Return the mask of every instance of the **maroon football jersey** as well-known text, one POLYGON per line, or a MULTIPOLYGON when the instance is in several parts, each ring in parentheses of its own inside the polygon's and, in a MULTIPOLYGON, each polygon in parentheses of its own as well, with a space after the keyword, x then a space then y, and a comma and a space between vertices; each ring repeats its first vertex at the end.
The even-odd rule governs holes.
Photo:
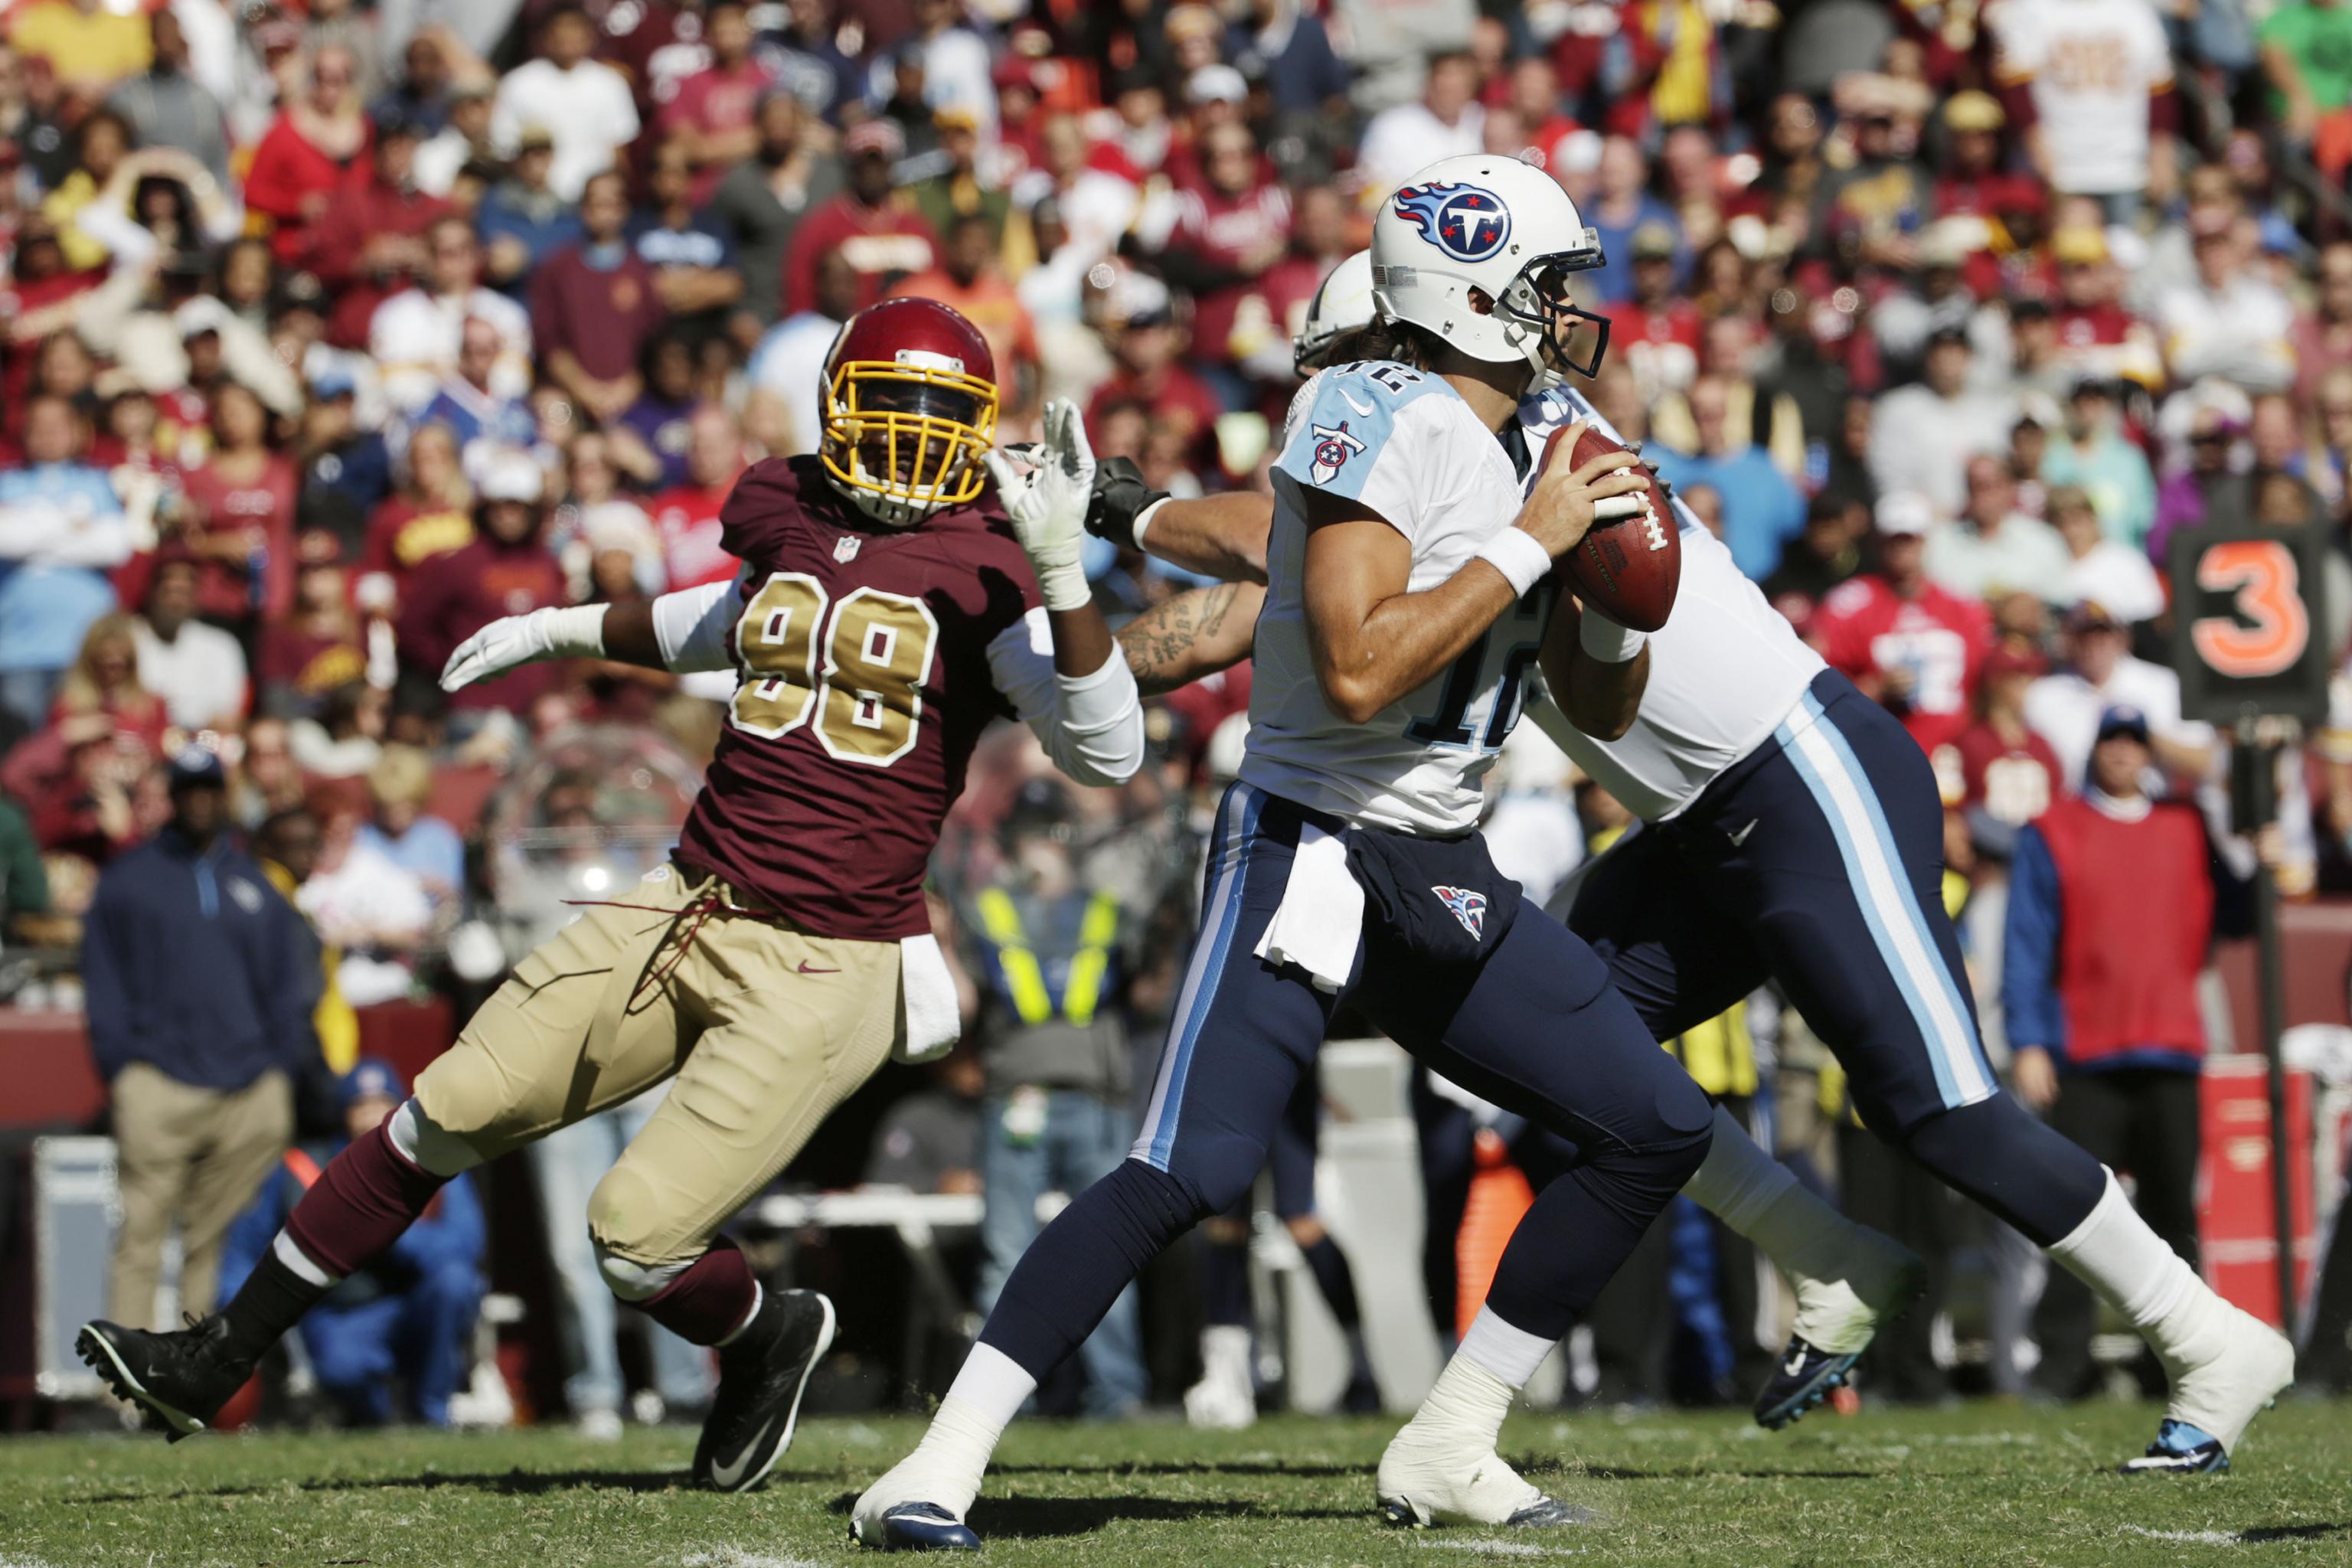
POLYGON ((992 489, 975 505, 946 510, 908 530, 877 524, 837 496, 814 456, 761 461, 740 479, 720 514, 726 548, 748 566, 738 591, 743 607, 730 641, 740 676, 711 770, 680 836, 679 858, 751 890, 818 935, 891 941, 929 930, 921 888, 944 816, 963 787, 969 756, 983 728, 1013 710, 993 684, 987 648, 1039 602, 1033 573, 992 489))

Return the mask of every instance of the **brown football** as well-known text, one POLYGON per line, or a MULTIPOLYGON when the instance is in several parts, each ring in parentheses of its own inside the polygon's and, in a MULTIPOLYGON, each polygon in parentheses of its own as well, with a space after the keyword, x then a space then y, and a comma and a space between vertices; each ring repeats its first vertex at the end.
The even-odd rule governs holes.
MULTIPOLYGON (((1661 629, 1671 613, 1679 583, 1680 542, 1664 481, 1653 475, 1651 489, 1638 493, 1644 509, 1636 515, 1595 522, 1574 550, 1562 560, 1579 597, 1621 625, 1646 633, 1661 629)), ((1562 426, 1549 436, 1543 457, 1547 468, 1555 461, 1574 468, 1620 447, 1593 426, 1585 426, 1571 453, 1559 451, 1571 426, 1562 426)))

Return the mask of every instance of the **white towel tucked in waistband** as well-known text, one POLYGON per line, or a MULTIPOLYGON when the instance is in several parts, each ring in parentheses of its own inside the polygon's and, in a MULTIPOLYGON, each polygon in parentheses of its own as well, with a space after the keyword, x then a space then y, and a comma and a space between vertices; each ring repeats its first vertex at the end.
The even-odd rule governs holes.
POLYGON ((1318 987, 1329 993, 1340 990, 1349 979, 1363 925, 1364 893, 1348 867, 1345 839, 1306 823, 1302 827, 1282 901, 1254 951, 1276 964, 1293 963, 1305 970, 1318 987))
POLYGON ((951 1049, 961 1037, 961 1015, 955 983, 935 934, 928 933, 901 939, 901 983, 899 1032, 892 1055, 900 1062, 918 1063, 936 1058, 951 1049))

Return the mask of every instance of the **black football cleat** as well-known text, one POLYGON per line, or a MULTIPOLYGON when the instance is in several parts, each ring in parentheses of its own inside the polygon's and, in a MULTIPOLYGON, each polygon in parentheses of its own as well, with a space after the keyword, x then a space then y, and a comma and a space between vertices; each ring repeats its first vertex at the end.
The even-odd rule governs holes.
POLYGON ((100 1320, 86 1323, 76 1337, 76 1352, 121 1398, 143 1408, 173 1443, 202 1431, 252 1375, 254 1366, 228 1351, 226 1321, 216 1313, 178 1331, 157 1332, 132 1329, 100 1320))
POLYGON ((757 1318, 738 1340, 719 1350, 720 1378, 694 1457, 692 1475, 696 1484, 728 1492, 744 1491, 759 1484, 793 1440, 799 1405, 811 1373, 834 1340, 836 1316, 828 1299, 814 1290, 769 1291, 757 1318))
POLYGON ((1780 1430, 1822 1403, 1833 1390, 1844 1384, 1861 1352, 1834 1353, 1820 1350, 1800 1336, 1793 1336, 1759 1394, 1753 1412, 1758 1422, 1768 1429, 1780 1430))
POLYGON ((978 1552, 982 1544, 975 1532, 941 1504, 910 1501, 893 1508, 882 1516, 877 1539, 869 1537, 861 1523, 852 1521, 851 1539, 867 1548, 886 1551, 954 1552, 978 1552))

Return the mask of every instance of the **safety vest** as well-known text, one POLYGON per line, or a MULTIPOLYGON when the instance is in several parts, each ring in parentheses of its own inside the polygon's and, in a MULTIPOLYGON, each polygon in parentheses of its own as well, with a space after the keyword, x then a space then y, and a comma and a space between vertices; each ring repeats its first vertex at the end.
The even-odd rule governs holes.
MULTIPOLYGON (((982 891, 975 901, 983 931, 992 943, 1015 1009, 1024 1024, 1036 1026, 1055 1017, 1056 1008, 1042 966, 1011 896, 1002 889, 991 888, 982 891)), ((1058 1015, 1081 1027, 1091 1023, 1100 1000, 1119 921, 1120 905, 1110 894, 1097 893, 1089 900, 1080 928, 1077 951, 1071 958, 1058 1015)))

